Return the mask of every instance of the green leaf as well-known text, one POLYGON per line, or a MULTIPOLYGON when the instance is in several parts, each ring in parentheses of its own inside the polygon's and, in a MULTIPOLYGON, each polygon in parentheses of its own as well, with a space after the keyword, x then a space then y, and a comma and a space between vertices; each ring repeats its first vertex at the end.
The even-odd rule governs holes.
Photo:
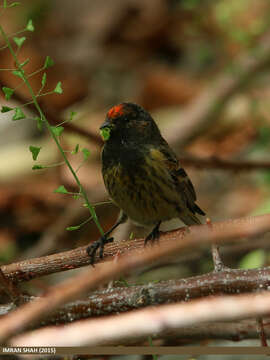
POLYGON ((77 195, 73 195, 72 197, 76 200, 80 199, 81 197, 81 195, 79 194, 77 195))
POLYGON ((36 147, 31 145, 30 144, 29 149, 32 154, 33 159, 34 161, 38 159, 37 158, 41 149, 41 147, 36 147))
POLYGON ((32 19, 29 19, 26 26, 26 30, 32 32, 35 30, 32 19))
POLYGON ((68 194, 68 192, 66 188, 65 189, 64 185, 59 186, 56 190, 55 188, 54 193, 68 194))
POLYGON ((60 126, 52 126, 50 127, 53 132, 55 136, 59 137, 62 133, 64 131, 64 127, 60 126))
POLYGON ((14 92, 14 90, 10 88, 6 87, 2 87, 2 91, 3 91, 5 95, 5 99, 8 100, 10 99, 14 92))
POLYGON ((258 268, 263 266, 265 261, 265 251, 261 249, 260 249, 250 252, 243 257, 240 262, 239 265, 240 268, 245 269, 258 268))
POLYGON ((24 119, 26 117, 22 110, 19 108, 17 107, 13 110, 15 110, 15 113, 12 118, 13 121, 24 119))
POLYGON ((78 153, 79 149, 79 144, 77 144, 74 150, 72 150, 71 154, 73 155, 78 153))
POLYGON ((63 93, 62 86, 61 82, 59 81, 56 86, 54 90, 54 93, 62 94, 63 93))
POLYGON ((111 130, 109 127, 105 127, 100 130, 100 134, 103 140, 106 141, 110 138, 110 134, 111 130))
POLYGON ((42 79, 41 83, 43 87, 44 87, 46 83, 47 77, 46 73, 44 73, 42 77, 42 79))
POLYGON ((15 2, 11 3, 8 7, 10 8, 15 7, 21 4, 19 3, 21 2, 15 2))
POLYGON ((66 227, 67 232, 68 231, 72 231, 80 229, 81 226, 79 225, 75 226, 66 227))
POLYGON ((39 165, 34 165, 32 168, 32 170, 37 170, 47 168, 45 166, 39 165))
POLYGON ((11 72, 16 76, 17 76, 22 79, 24 80, 24 71, 22 70, 15 70, 11 72))
POLYGON ((2 106, 1 111, 1 113, 5 113, 10 111, 14 109, 7 106, 2 106))
POLYGON ((90 155, 90 151, 88 149, 84 148, 82 149, 84 160, 87 160, 90 155))
POLYGON ((29 59, 28 57, 24 62, 19 65, 22 67, 29 63, 30 60, 29 59))
POLYGON ((22 37, 13 37, 13 39, 17 46, 20 48, 26 39, 26 37, 24 36, 22 37))
POLYGON ((47 55, 45 61, 44 66, 45 70, 46 69, 53 66, 54 65, 54 61, 48 56, 47 55))

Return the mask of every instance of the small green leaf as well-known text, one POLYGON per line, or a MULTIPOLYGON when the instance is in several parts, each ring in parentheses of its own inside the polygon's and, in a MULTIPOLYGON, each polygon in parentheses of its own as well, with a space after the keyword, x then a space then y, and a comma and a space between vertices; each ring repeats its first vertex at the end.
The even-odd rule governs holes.
POLYGON ((41 147, 36 147, 31 145, 30 144, 29 149, 32 154, 33 159, 34 161, 38 159, 37 158, 41 149, 41 147))
POLYGON ((8 100, 10 99, 14 92, 14 90, 10 88, 6 87, 2 87, 2 91, 3 91, 5 95, 5 99, 8 100))
POLYGON ((44 87, 46 83, 47 77, 46 73, 44 73, 42 77, 42 79, 41 83, 43 87, 44 87))
POLYGON ((50 127, 53 132, 55 136, 59 137, 62 133, 64 131, 64 127, 60 126, 52 126, 50 127))
POLYGON ((54 65, 54 61, 48 56, 47 55, 45 61, 44 66, 45 70, 46 69, 54 65))
POLYGON ((13 110, 15 110, 15 113, 12 118, 13 121, 24 119, 26 117, 22 110, 19 108, 17 107, 13 110))
POLYGON ((11 72, 14 74, 14 75, 19 77, 24 80, 24 71, 22 70, 15 70, 11 72))
POLYGON ((68 192, 64 186, 65 185, 63 185, 59 186, 56 190, 55 188, 54 193, 68 194, 68 192))
POLYGON ((35 30, 32 19, 29 19, 26 26, 26 30, 32 32, 35 30))
POLYGON ((20 6, 20 2, 14 2, 12 3, 8 6, 9 8, 18 6, 19 4, 20 6))
POLYGON ((79 225, 75 226, 66 227, 67 232, 68 231, 72 231, 80 229, 81 226, 79 225))
POLYGON ((61 82, 59 81, 56 86, 54 90, 54 93, 62 94, 63 93, 62 86, 61 82))
POLYGON ((80 199, 81 197, 81 195, 79 194, 77 195, 73 195, 72 197, 76 200, 80 199))
POLYGON ((10 111, 14 109, 7 106, 2 106, 1 111, 1 113, 5 113, 10 111))
POLYGON ((74 150, 72 150, 71 154, 73 155, 78 153, 79 149, 79 144, 77 144, 74 150))
POLYGON ((26 37, 24 36, 22 37, 13 37, 13 39, 17 46, 20 48, 26 39, 26 37))
POLYGON ((84 160, 87 160, 90 155, 90 151, 88 149, 84 148, 82 149, 84 160))
POLYGON ((19 65, 22 67, 29 63, 30 60, 29 59, 28 57, 24 62, 19 65))
POLYGON ((32 168, 32 170, 37 170, 47 168, 45 166, 39 165, 34 165, 32 168))
POLYGON ((258 268, 263 266, 265 261, 265 251, 261 249, 259 249, 250 252, 243 257, 240 262, 239 265, 240 268, 245 269, 258 268))
POLYGON ((110 133, 111 129, 109 127, 105 127, 100 130, 100 134, 103 140, 106 141, 110 138, 110 133))

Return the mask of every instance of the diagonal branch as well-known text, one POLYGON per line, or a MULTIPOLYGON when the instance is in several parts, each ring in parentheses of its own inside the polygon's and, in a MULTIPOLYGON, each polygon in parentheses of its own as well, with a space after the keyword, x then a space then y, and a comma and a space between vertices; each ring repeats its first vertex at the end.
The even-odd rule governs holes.
POLYGON ((241 54, 231 65, 229 70, 223 69, 216 77, 212 85, 205 89, 203 89, 201 94, 183 110, 180 114, 164 131, 165 137, 172 146, 177 147, 183 147, 198 136, 207 129, 220 114, 230 99, 260 73, 268 68, 270 61, 270 32, 266 32, 257 46, 250 50, 245 54, 241 54))

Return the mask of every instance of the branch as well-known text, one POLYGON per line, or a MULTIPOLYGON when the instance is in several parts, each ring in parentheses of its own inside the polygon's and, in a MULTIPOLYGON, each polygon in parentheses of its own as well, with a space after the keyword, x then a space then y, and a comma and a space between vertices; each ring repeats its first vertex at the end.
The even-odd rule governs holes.
POLYGON ((22 298, 22 295, 13 282, 11 281, 6 277, 0 267, 0 286, 3 290, 13 302, 13 303, 17 304, 15 303, 19 304, 22 298))
POLYGON ((177 238, 178 231, 162 235, 164 239, 169 238, 171 241, 160 242, 160 245, 145 248, 143 252, 138 252, 135 250, 129 252, 129 256, 120 255, 117 262, 108 262, 94 268, 90 268, 76 276, 52 287, 45 293, 43 297, 30 303, 26 304, 15 310, 7 316, 2 318, 0 322, 0 341, 2 343, 13 335, 25 329, 30 323, 34 324, 39 320, 44 318, 65 303, 66 303, 86 294, 97 287, 106 282, 117 277, 121 274, 127 274, 132 272, 137 269, 150 264, 161 259, 164 260, 171 256, 174 257, 180 252, 197 247, 204 247, 212 243, 222 243, 232 241, 237 241, 244 236, 253 237, 264 233, 270 230, 270 215, 264 215, 262 216, 244 218, 229 222, 223 223, 217 223, 215 227, 201 226, 195 226, 190 228, 190 232, 182 239, 177 238))
POLYGON ((224 159, 219 158, 214 156, 205 158, 206 157, 185 156, 187 157, 180 157, 180 161, 182 165, 199 168, 208 169, 219 169, 235 171, 241 171, 264 170, 270 170, 270 161, 249 161, 241 160, 237 161, 224 159))
MULTIPOLYGON (((252 292, 267 290, 270 285, 270 267, 261 269, 240 270, 238 269, 220 272, 213 272, 199 276, 176 280, 164 281, 157 283, 152 283, 140 286, 120 287, 97 291, 84 299, 67 304, 41 322, 37 326, 63 323, 67 323, 89 317, 109 315, 128 311, 147 306, 184 301, 189 301, 192 299, 204 297, 211 295, 224 294, 230 294, 252 292)), ((0 316, 8 314, 12 309, 12 304, 0 305, 0 316)), ((24 296, 24 302, 30 302, 38 298, 24 296)))
MULTIPOLYGON (((235 341, 239 341, 247 339, 258 339, 259 334, 258 331, 257 322, 252 319, 233 322, 218 322, 212 323, 208 322, 201 324, 189 326, 184 326, 179 329, 177 328, 168 329, 160 332, 151 334, 152 341, 160 339, 172 342, 181 341, 182 339, 194 341, 202 340, 217 339, 235 341)), ((126 337, 121 340, 121 345, 139 345, 148 340, 148 336, 136 334, 133 338, 126 337)), ((34 331, 30 333, 36 337, 34 341, 42 343, 43 340, 42 337, 47 334, 34 331), (40 336, 41 340, 40 340, 35 336, 40 336)), ((17 341, 22 341, 22 336, 12 339, 11 344, 17 346, 17 341)), ((106 345, 119 345, 118 339, 113 341, 109 341, 106 345)), ((267 337, 270 337, 270 328, 268 325, 264 330, 267 337)), ((27 338, 26 337, 24 345, 30 346, 27 338)), ((54 331, 54 327, 46 328, 48 334, 50 328, 54 331)), ((31 335, 29 333, 23 336, 31 335)), ((46 330, 44 328, 40 331, 46 330)), ((183 345, 182 341, 181 345, 183 345)))
MULTIPOLYGON (((6 277, 14 282, 28 281, 34 278, 62 271, 73 269, 84 266, 89 265, 90 261, 86 251, 87 246, 83 246, 72 250, 32 259, 26 260, 11 264, 0 266, 6 277)), ((160 243, 165 247, 169 246, 176 241, 181 241, 184 250, 194 250, 194 247, 189 242, 190 234, 198 239, 203 229, 207 234, 211 231, 213 238, 216 236, 221 237, 223 233, 225 239, 227 232, 232 240, 234 233, 236 240, 239 236, 238 231, 241 227, 241 237, 248 237, 253 236, 254 229, 260 229, 260 224, 269 221, 270 223, 270 215, 261 215, 263 216, 245 217, 237 219, 220 222, 212 223, 210 231, 208 225, 194 226, 190 226, 188 236, 185 228, 182 228, 164 233, 160 236, 160 243)), ((120 243, 115 242, 106 245, 103 259, 96 258, 96 263, 109 261, 114 256, 119 254, 124 256, 128 253, 133 250, 139 255, 144 254, 148 250, 144 246, 144 239, 125 240, 120 243)), ((197 239, 196 250, 199 250, 204 244, 197 239)), ((239 244, 238 239, 235 243, 239 244)))
POLYGON ((246 54, 240 56, 230 65, 230 71, 223 69, 217 77, 214 83, 207 88, 202 90, 202 93, 181 112, 179 116, 164 130, 165 137, 172 146, 177 147, 183 147, 198 136, 207 129, 220 114, 230 99, 238 92, 260 72, 268 68, 270 60, 270 34, 268 31, 262 38, 260 42, 256 47, 252 49, 246 54))
POLYGON ((137 310, 124 314, 97 319, 79 321, 64 327, 50 327, 37 330, 13 338, 10 343, 13 346, 42 346, 81 346, 86 345, 90 346, 115 344, 120 345, 128 341, 144 337, 155 335, 160 337, 172 330, 178 329, 179 330, 185 327, 217 321, 233 321, 252 317, 269 315, 269 310, 270 292, 264 292, 260 294, 237 295, 193 300, 189 303, 185 303, 152 307, 141 310, 137 310))

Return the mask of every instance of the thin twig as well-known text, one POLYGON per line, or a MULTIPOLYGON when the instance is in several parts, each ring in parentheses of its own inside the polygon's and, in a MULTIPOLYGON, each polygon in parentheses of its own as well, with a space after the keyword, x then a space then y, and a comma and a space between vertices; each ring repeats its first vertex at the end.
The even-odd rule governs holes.
MULTIPOLYGON (((73 123, 68 122, 64 122, 62 115, 60 115, 59 111, 55 109, 49 108, 47 104, 42 101, 42 97, 39 101, 40 108, 43 112, 51 125, 57 125, 63 122, 63 126, 67 132, 75 133, 84 137, 98 146, 102 146, 103 142, 100 136, 73 123)), ((29 101, 29 97, 26 96, 18 91, 15 91, 12 96, 13 99, 23 104, 27 103, 29 101)), ((0 82, 0 87, 7 86, 7 87, 11 86, 5 81, 1 77, 0 82)), ((36 112, 35 105, 32 103, 27 105, 27 108, 32 110, 32 111, 36 112)))

